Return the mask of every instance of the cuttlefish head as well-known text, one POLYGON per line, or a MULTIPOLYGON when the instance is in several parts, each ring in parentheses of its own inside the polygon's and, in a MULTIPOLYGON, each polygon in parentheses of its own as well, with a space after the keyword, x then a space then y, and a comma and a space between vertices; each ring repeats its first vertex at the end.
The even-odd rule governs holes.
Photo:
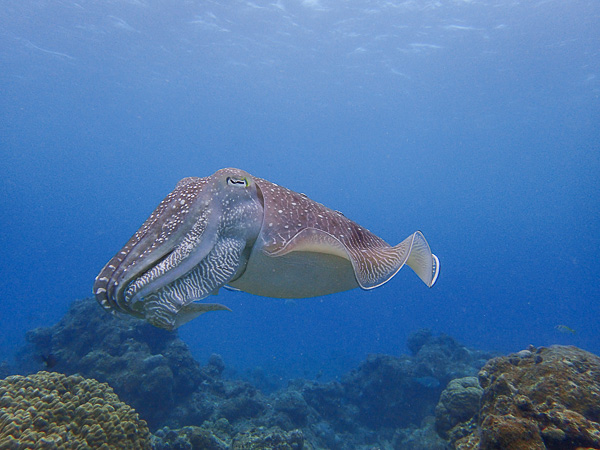
POLYGON ((205 312, 228 308, 217 304, 193 303, 217 291, 222 286, 243 273, 248 256, 262 225, 263 215, 262 196, 253 178, 244 171, 229 168, 220 170, 207 178, 184 178, 160 204, 129 241, 106 265, 95 280, 93 292, 100 305, 108 311, 125 313, 142 318, 159 327, 171 330, 205 312))

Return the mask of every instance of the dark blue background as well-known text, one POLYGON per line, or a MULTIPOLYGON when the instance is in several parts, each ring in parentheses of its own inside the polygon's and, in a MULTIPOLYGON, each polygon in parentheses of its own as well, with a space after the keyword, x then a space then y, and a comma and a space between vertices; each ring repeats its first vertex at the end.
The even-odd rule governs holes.
POLYGON ((383 1, 163 2, 152 0, 99 2, 1 1, 0 6, 0 143, 2 175, 0 186, 0 357, 9 359, 28 329, 55 324, 74 299, 90 295, 94 276, 183 176, 208 176, 221 167, 234 166, 307 195, 334 208, 395 245, 418 228, 424 232, 443 267, 438 284, 429 291, 408 268, 386 285, 372 292, 356 291, 293 302, 222 291, 218 299, 234 311, 207 314, 180 329, 182 336, 200 359, 219 352, 229 365, 242 369, 260 366, 284 375, 338 374, 371 352, 403 353, 407 335, 424 326, 453 336, 472 347, 513 352, 531 344, 570 343, 600 353, 599 329, 600 183, 600 3, 593 0, 523 2, 491 0, 392 3, 383 1), (578 331, 563 335, 554 328, 561 323, 578 331))

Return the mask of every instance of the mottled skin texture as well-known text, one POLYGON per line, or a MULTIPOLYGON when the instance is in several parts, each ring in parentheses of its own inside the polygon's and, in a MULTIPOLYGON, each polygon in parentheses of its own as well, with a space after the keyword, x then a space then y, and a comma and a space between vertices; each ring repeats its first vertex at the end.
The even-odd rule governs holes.
POLYGON ((479 412, 479 429, 454 444, 456 448, 465 450, 472 449, 486 450, 501 449, 529 450, 533 449, 570 450, 600 448, 600 358, 579 348, 568 346, 554 346, 546 348, 533 348, 507 356, 491 359, 479 372, 479 382, 484 391, 479 412))
POLYGON ((439 263, 420 232, 414 233, 398 245, 392 246, 338 212, 297 193, 260 178, 256 178, 239 169, 220 169, 208 178, 184 178, 161 203, 125 246, 105 266, 96 279, 93 291, 99 303, 107 310, 127 313, 142 318, 161 328, 173 329, 205 312, 227 308, 218 304, 196 303, 226 286, 259 295, 283 298, 302 298, 328 294, 358 287, 369 290, 386 282, 405 264, 409 265, 429 287, 438 279, 439 263))

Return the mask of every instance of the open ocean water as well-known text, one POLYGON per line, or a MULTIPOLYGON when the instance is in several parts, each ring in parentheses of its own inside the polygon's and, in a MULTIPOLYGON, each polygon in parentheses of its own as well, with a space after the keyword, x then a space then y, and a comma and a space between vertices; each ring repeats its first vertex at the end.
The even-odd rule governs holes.
POLYGON ((369 353, 406 354, 406 336, 422 328, 450 335, 469 347, 506 352, 561 342, 600 354, 600 113, 600 3, 595 0, 336 1, 320 0, 237 1, 79 0, 0 0, 0 250, 0 359, 11 359, 29 329, 58 322, 74 299, 90 296, 94 277, 137 229, 181 177, 209 175, 223 167, 237 167, 306 195, 338 211, 395 245, 416 230, 422 230, 441 263, 440 279, 430 291, 407 267, 387 284, 370 292, 356 290, 318 298, 287 301, 222 290, 217 299, 234 311, 206 314, 180 328, 180 335, 201 362, 214 352, 222 355, 227 365, 243 372, 259 366, 281 377, 326 375, 331 378, 353 367, 369 353))

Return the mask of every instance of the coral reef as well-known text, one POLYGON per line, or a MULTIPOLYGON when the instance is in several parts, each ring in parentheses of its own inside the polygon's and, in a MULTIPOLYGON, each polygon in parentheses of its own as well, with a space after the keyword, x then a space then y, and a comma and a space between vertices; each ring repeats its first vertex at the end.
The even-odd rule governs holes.
POLYGON ((203 427, 189 426, 176 430, 165 428, 157 431, 152 440, 153 450, 201 449, 206 450, 223 450, 227 449, 238 450, 245 450, 249 449, 258 450, 266 449, 289 450, 309 449, 304 444, 304 438, 301 430, 295 430, 288 432, 282 430, 278 427, 253 427, 236 434, 233 439, 223 435, 223 430, 208 421, 203 427))
POLYGON ((12 374, 13 370, 7 361, 1 361, 0 364, 0 379, 2 379, 12 374))
POLYGON ((531 348, 511 355, 492 359, 479 372, 479 381, 483 389, 482 404, 479 412, 480 430, 458 440, 454 444, 457 449, 547 449, 566 450, 584 448, 600 448, 600 358, 576 347, 555 346, 547 348, 531 348))
POLYGON ((98 308, 97 303, 90 299, 75 301, 68 312, 56 325, 46 328, 38 328, 28 332, 26 338, 30 345, 22 351, 19 360, 28 362, 21 369, 21 373, 29 373, 44 369, 69 374, 76 373, 108 383, 123 400, 134 408, 153 428, 165 422, 173 410, 205 380, 211 377, 212 373, 204 373, 185 345, 175 334, 154 327, 142 321, 131 318, 114 318, 98 308), (53 365, 48 365, 50 359, 53 365))
POLYGON ((434 408, 442 391, 448 382, 454 378, 476 375, 478 370, 492 355, 488 353, 470 350, 459 344, 452 338, 445 335, 435 336, 428 330, 422 330, 409 337, 408 344, 413 356, 407 356, 371 355, 343 380, 344 398, 358 409, 358 421, 374 429, 385 427, 400 427, 419 424, 425 416, 434 414, 434 408))
POLYGON ((401 450, 448 450, 448 443, 440 437, 436 432, 435 427, 435 419, 431 416, 427 416, 419 428, 415 427, 396 430, 391 442, 391 448, 401 450))
POLYGON ((444 334, 435 337, 430 330, 424 329, 414 333, 408 337, 407 345, 413 356, 414 372, 414 377, 431 377, 437 379, 443 388, 452 379, 469 376, 477 376, 478 370, 491 358, 498 355, 492 353, 469 349, 459 343, 453 338, 444 334))
POLYGON ((302 449, 304 444, 303 433, 299 430, 294 430, 286 433, 277 427, 267 429, 263 427, 255 428, 239 434, 232 440, 231 450, 244 450, 249 448, 259 450, 275 449, 282 450, 293 450, 302 449))
POLYGON ((152 439, 152 448, 155 450, 171 450, 192 449, 215 450, 227 450, 229 447, 226 442, 218 437, 213 430, 204 427, 188 426, 177 430, 171 430, 167 427, 156 432, 152 439))
MULTIPOLYGON (((242 441, 242 435, 250 433, 258 443, 257 430, 276 428, 296 436, 301 431, 305 448, 347 449, 381 447, 416 449, 443 449, 447 444, 436 434, 432 414, 443 387, 438 379, 428 379, 415 362, 415 357, 405 356, 371 355, 356 369, 338 381, 323 383, 299 379, 291 381, 287 388, 266 396, 247 382, 236 380, 221 379, 221 371, 213 371, 213 378, 200 386, 193 394, 190 400, 180 406, 180 423, 199 424, 208 431, 220 430, 218 438, 229 445, 242 441)), ((438 360, 435 373, 444 381, 447 377, 443 368, 451 368, 453 373, 472 374, 478 371, 477 365, 487 360, 482 353, 469 351, 447 336, 435 337, 430 335, 419 351, 429 354, 435 353, 430 347, 441 347, 439 352, 446 355, 447 361, 438 360)), ((183 439, 181 430, 162 429, 157 434, 183 439)), ((222 368, 220 358, 212 356, 212 365, 222 368)), ((283 446, 275 448, 295 448, 283 446)))
POLYGON ((454 441, 470 433, 476 421, 483 390, 480 386, 477 377, 465 377, 451 380, 441 395, 435 410, 435 415, 436 419, 435 424, 437 432, 445 438, 449 438, 454 441))
POLYGON ((163 331, 133 318, 116 319, 105 314, 92 299, 75 301, 61 322, 51 327, 35 329, 27 334, 28 346, 21 353, 19 361, 27 361, 20 370, 37 370, 41 368, 71 374, 77 373, 109 383, 121 399, 132 406, 156 433, 155 448, 217 448, 249 445, 282 448, 317 448, 348 449, 377 446, 395 448, 442 448, 444 444, 435 432, 433 415, 440 395, 448 382, 454 378, 474 375, 492 355, 467 349, 448 336, 434 336, 428 329, 415 333, 408 341, 412 356, 371 355, 355 369, 337 381, 322 383, 300 379, 291 381, 286 388, 267 394, 247 381, 224 378, 225 364, 219 355, 212 355, 207 364, 201 367, 175 333, 163 331))
POLYGON ((67 376, 55 373, 41 372, 26 377, 15 375, 0 381, 0 449, 39 448, 111 448, 150 449, 150 434, 145 422, 139 419, 137 413, 127 405, 121 401, 109 386, 92 379, 86 379, 80 376, 67 376))
MULTIPOLYGON (((451 446, 458 449, 555 449, 600 448, 600 358, 574 347, 532 348, 507 356, 491 359, 492 354, 467 349, 447 335, 435 336, 427 329, 412 334, 407 341, 411 356, 372 355, 338 381, 320 382, 301 379, 290 381, 287 387, 274 392, 264 373, 256 372, 256 377, 270 392, 262 391, 248 381, 225 378, 226 366, 220 355, 214 355, 201 367, 178 336, 132 318, 116 319, 105 314, 92 299, 75 302, 62 320, 53 327, 36 329, 27 334, 28 346, 20 352, 21 372, 44 369, 89 377, 110 384, 121 399, 134 407, 156 432, 151 445, 158 450, 248 448, 306 449, 321 448, 340 450, 376 448, 442 450, 451 446)), ((34 433, 46 433, 44 442, 65 442, 65 433, 82 434, 68 439, 113 439, 111 433, 130 433, 132 429, 143 443, 149 432, 126 405, 108 407, 118 400, 107 386, 78 377, 42 373, 36 376, 64 385, 49 395, 43 381, 30 381, 19 395, 35 398, 36 406, 26 405, 3 411, 0 419, 1 448, 15 446, 16 439, 33 439, 34 433), (85 426, 71 428, 59 424, 56 432, 47 428, 55 416, 37 417, 38 405, 63 394, 85 403, 90 398, 78 393, 84 385, 102 399, 87 407, 59 408, 61 418, 73 409, 78 414, 100 413, 103 423, 111 423, 106 430, 85 415, 85 426), (121 424, 111 419, 116 413, 131 414, 121 424)), ((3 394, 1 406, 13 405, 13 397, 3 394)), ((1 383, 8 386, 24 378, 10 377, 1 383)), ((4 364, 0 368, 4 373, 15 370, 4 364)), ((14 392, 13 387, 0 392, 14 392)))

